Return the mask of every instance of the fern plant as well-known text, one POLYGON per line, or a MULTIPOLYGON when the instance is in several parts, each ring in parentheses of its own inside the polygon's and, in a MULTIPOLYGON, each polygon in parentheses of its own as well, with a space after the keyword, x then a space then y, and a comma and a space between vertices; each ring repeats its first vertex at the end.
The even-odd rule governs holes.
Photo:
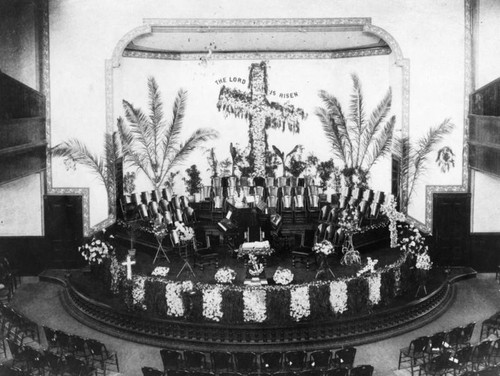
POLYGON ((317 108, 315 112, 321 123, 326 136, 331 145, 334 156, 341 160, 343 164, 342 172, 347 179, 348 185, 352 185, 352 175, 358 175, 363 181, 375 163, 390 152, 395 124, 395 115, 387 119, 390 112, 392 100, 392 92, 390 88, 368 118, 365 111, 364 100, 361 83, 357 75, 352 73, 353 89, 349 109, 349 116, 345 116, 341 105, 337 98, 324 90, 320 90, 319 94, 324 106, 317 108))
POLYGON ((76 138, 72 138, 57 145, 51 149, 51 154, 56 157, 68 158, 78 164, 85 167, 94 174, 97 178, 104 186, 107 192, 108 208, 108 214, 113 214, 115 210, 116 168, 118 160, 121 156, 121 150, 118 137, 116 132, 112 134, 106 133, 104 137, 104 153, 100 155, 94 153, 82 142, 76 138))
POLYGON ((193 151, 205 142, 218 136, 217 131, 207 128, 199 128, 185 141, 181 142, 180 137, 186 108, 187 92, 182 89, 179 90, 173 105, 172 116, 169 121, 165 121, 162 101, 158 85, 153 77, 148 77, 149 113, 147 116, 141 109, 135 107, 127 101, 123 99, 123 106, 127 123, 122 118, 118 118, 118 129, 122 144, 124 157, 126 161, 143 172, 155 189, 160 189, 168 178, 170 170, 184 162, 193 151))
POLYGON ((416 187, 416 183, 421 177, 425 175, 429 155, 442 140, 447 135, 453 130, 454 126, 450 119, 446 119, 438 125, 429 129, 424 135, 413 144, 410 141, 408 136, 400 137, 395 138, 393 154, 400 160, 400 195, 401 193, 400 201, 403 209, 407 208, 409 204, 416 187), (403 189, 407 184, 408 190, 403 189))
POLYGON ((286 154, 274 145, 272 145, 272 148, 274 152, 281 161, 282 166, 283 170, 283 175, 281 176, 287 176, 286 171, 287 173, 286 161, 287 163, 288 158, 300 150, 301 146, 302 145, 296 145, 290 152, 286 154))

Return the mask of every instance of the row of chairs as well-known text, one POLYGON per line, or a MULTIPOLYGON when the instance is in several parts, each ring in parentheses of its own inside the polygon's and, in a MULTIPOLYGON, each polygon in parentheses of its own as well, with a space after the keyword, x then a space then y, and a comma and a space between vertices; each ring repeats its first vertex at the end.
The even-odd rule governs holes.
MULTIPOLYGON (((247 376, 372 376, 374 370, 372 365, 359 365, 350 369, 346 368, 336 368, 325 370, 304 370, 295 372, 291 371, 264 372, 254 373, 248 373, 247 376)), ((216 376, 214 372, 207 371, 187 370, 171 370, 164 372, 158 369, 150 367, 143 367, 142 370, 143 376, 216 376)), ((244 374, 239 372, 219 372, 218 376, 244 376, 244 374)))
POLYGON ((72 375, 83 376, 96 375, 96 369, 71 354, 61 355, 54 354, 48 350, 39 350, 27 345, 21 345, 12 340, 7 339, 9 349, 12 356, 12 360, 10 365, 11 371, 14 375, 45 375, 47 374, 55 376, 72 375))
POLYGON ((301 371, 306 369, 315 370, 324 370, 336 368, 344 368, 349 369, 353 368, 357 348, 351 347, 346 347, 335 351, 327 350, 320 350, 309 353, 305 351, 266 352, 258 354, 253 352, 214 352, 208 353, 196 351, 183 351, 164 349, 160 351, 164 369, 167 374, 173 370, 199 370, 215 372, 219 374, 223 372, 238 372, 248 374, 257 372, 272 373, 276 372, 301 371))
POLYGON ((102 372, 104 376, 106 375, 108 370, 112 369, 119 372, 118 358, 116 353, 108 350, 104 344, 94 339, 85 338, 74 334, 69 334, 63 331, 42 326, 47 340, 48 350, 64 358, 68 354, 81 361, 89 367, 102 372))
POLYGON ((2 337, 2 343, 0 349, 5 356, 6 352, 6 346, 4 340, 8 339, 16 341, 22 344, 33 342, 40 342, 40 335, 37 324, 12 308, 0 302, 0 334, 2 337))
POLYGON ((9 260, 5 257, 0 257, 0 298, 2 301, 9 302, 12 297, 15 290, 20 282, 20 278, 18 270, 11 267, 9 260))
POLYGON ((480 334, 480 340, 482 340, 486 338, 492 334, 495 334, 500 331, 500 311, 499 311, 494 314, 482 322, 480 334))
POLYGON ((403 363, 409 363, 412 375, 414 375, 415 367, 424 365, 430 362, 434 355, 452 351, 456 352, 465 347, 470 346, 470 342, 475 326, 475 321, 464 326, 458 326, 447 331, 437 332, 430 336, 422 336, 412 340, 408 346, 400 350, 398 365, 399 370, 403 363))

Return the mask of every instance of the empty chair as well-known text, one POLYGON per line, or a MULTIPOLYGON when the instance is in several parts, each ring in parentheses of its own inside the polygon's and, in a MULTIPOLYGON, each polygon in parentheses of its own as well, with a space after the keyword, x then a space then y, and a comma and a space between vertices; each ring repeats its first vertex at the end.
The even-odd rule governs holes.
POLYGON ((500 328, 500 312, 498 312, 491 316, 487 319, 483 321, 481 328, 480 336, 480 340, 487 337, 492 333, 493 333, 500 328))
POLYGON ((202 370, 207 368, 207 365, 206 356, 204 353, 196 351, 184 351, 184 362, 186 369, 202 370))
POLYGON ((372 376, 373 374, 374 369, 373 366, 369 365, 359 365, 357 366, 352 368, 350 372, 350 376, 372 376))
POLYGON ((260 368, 262 372, 275 372, 279 371, 282 367, 282 353, 280 352, 266 352, 261 354, 260 355, 260 368))
POLYGON ((318 351, 315 351, 310 354, 310 364, 309 364, 311 368, 320 369, 326 369, 330 368, 332 355, 331 351, 327 350, 322 350, 318 351))
POLYGON ((473 347, 472 351, 471 360, 473 370, 477 370, 481 367, 487 365, 489 359, 490 351, 493 341, 491 340, 486 340, 473 347))
POLYGON ((475 322, 471 322, 464 327, 463 328, 462 336, 460 340, 459 346, 465 346, 469 344, 471 340, 474 329, 476 324, 475 322))
POLYGON ((142 367, 142 370, 143 376, 164 376, 164 372, 161 371, 155 368, 149 367, 142 367))
POLYGON ((306 368, 306 353, 307 352, 298 350, 296 351, 289 351, 285 352, 284 357, 284 365, 287 370, 296 371, 300 371, 306 368))
POLYGON ((206 234, 203 242, 193 237, 194 260, 193 261, 194 267, 199 267, 203 271, 206 266, 210 266, 212 265, 216 268, 218 267, 219 259, 218 252, 211 247, 210 237, 206 234))
POLYGON ((47 349, 44 353, 45 363, 50 375, 58 375, 63 373, 65 364, 64 363, 62 357, 59 356, 53 353, 48 350, 47 349))
POLYGON ((160 352, 161 357, 164 368, 164 371, 167 372, 167 370, 174 370, 182 368, 183 364, 182 363, 182 353, 178 351, 175 350, 161 349, 160 352))
POLYGON ((498 364, 500 361, 500 339, 496 339, 491 345, 489 353, 488 362, 488 364, 498 364))
POLYGON ((414 368, 416 365, 423 364, 425 360, 425 350, 428 345, 429 341, 429 337, 423 336, 415 339, 411 341, 409 346, 400 350, 399 360, 398 365, 398 369, 400 369, 402 363, 409 362, 412 376, 414 373, 414 368))
POLYGON ((430 360, 430 358, 442 352, 444 345, 446 334, 445 332, 438 332, 429 337, 429 344, 426 350, 430 360))
POLYGON ((232 354, 228 352, 212 352, 211 355, 212 367, 216 373, 226 372, 230 372, 234 371, 234 365, 233 361, 232 354))
POLYGON ((235 366, 237 371, 243 373, 248 373, 253 372, 257 370, 257 358, 255 353, 251 352, 235 352, 234 355, 235 366))
POLYGON ((109 365, 116 369, 117 372, 119 372, 119 368, 118 359, 116 353, 108 351, 104 344, 96 340, 91 339, 87 339, 86 342, 89 352, 89 363, 93 364, 96 370, 102 370, 104 375, 105 376, 109 365))
POLYGON ((450 367, 453 371, 454 376, 462 372, 467 371, 469 363, 470 363, 472 354, 472 346, 469 345, 465 347, 455 352, 455 353, 450 359, 450 367))
POLYGON ((449 347, 456 350, 459 346, 460 343, 463 336, 463 331, 464 331, 463 327, 455 327, 446 333, 444 347, 449 347))
POLYGON ((298 262, 306 266, 306 269, 309 269, 310 265, 315 261, 315 254, 312 249, 316 241, 316 237, 314 232, 310 230, 305 230, 301 235, 301 241, 300 246, 292 251, 292 264, 294 268, 298 262))
POLYGON ((338 367, 352 369, 355 358, 356 352, 356 348, 352 347, 346 347, 336 351, 333 358, 333 364, 338 367))
POLYGON ((429 359, 431 360, 419 367, 419 376, 424 375, 432 376, 443 375, 447 373, 450 369, 450 364, 449 360, 450 354, 446 352, 429 359))
POLYGON ((333 368, 335 369, 330 369, 325 371, 324 374, 324 376, 348 376, 349 372, 349 369, 345 368, 333 368))
POLYGON ((89 366, 83 361, 71 355, 65 356, 65 365, 63 375, 66 374, 77 376, 85 376, 89 375, 94 374, 94 369, 90 366, 89 366))
POLYGON ((56 330, 53 329, 46 326, 43 326, 43 330, 47 341, 49 351, 54 349, 59 350, 58 345, 57 338, 57 334, 56 330))
POLYGON ((88 354, 86 347, 86 339, 77 335, 70 335, 69 342, 69 349, 72 355, 73 355, 77 358, 87 362, 88 354))
POLYGON ((69 353, 70 353, 70 338, 69 334, 61 330, 56 330, 56 335, 57 347, 59 350, 59 354, 63 355, 69 353))

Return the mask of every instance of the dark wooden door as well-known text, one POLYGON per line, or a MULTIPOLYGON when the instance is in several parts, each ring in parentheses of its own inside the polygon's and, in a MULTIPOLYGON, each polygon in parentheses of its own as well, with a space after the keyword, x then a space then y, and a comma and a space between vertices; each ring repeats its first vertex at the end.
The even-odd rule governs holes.
POLYGON ((466 193, 440 193, 433 196, 433 231, 434 245, 433 256, 437 263, 442 265, 463 266, 470 265, 470 194, 466 193))
POLYGON ((69 268, 79 266, 83 260, 76 249, 83 243, 82 196, 70 196, 48 195, 44 197, 45 215, 45 235, 49 246, 50 262, 50 266, 56 268, 69 268))

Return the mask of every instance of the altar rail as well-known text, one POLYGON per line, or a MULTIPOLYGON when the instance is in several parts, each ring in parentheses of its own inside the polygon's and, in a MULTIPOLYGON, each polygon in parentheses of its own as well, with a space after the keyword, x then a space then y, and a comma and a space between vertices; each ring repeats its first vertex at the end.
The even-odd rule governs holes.
POLYGON ((195 323, 180 319, 157 319, 126 312, 120 312, 105 304, 93 300, 79 292, 70 281, 66 281, 66 286, 62 299, 65 307, 69 313, 84 324, 114 336, 137 342, 160 347, 187 348, 207 351, 216 349, 226 351, 241 348, 250 351, 305 349, 310 350, 325 348, 336 348, 347 344, 352 345, 371 342, 411 330, 433 320, 447 309, 454 295, 454 288, 448 280, 428 296, 405 305, 372 313, 367 315, 326 320, 321 322, 304 322, 282 326, 277 325, 269 326, 254 324, 234 325, 211 323, 195 323))

